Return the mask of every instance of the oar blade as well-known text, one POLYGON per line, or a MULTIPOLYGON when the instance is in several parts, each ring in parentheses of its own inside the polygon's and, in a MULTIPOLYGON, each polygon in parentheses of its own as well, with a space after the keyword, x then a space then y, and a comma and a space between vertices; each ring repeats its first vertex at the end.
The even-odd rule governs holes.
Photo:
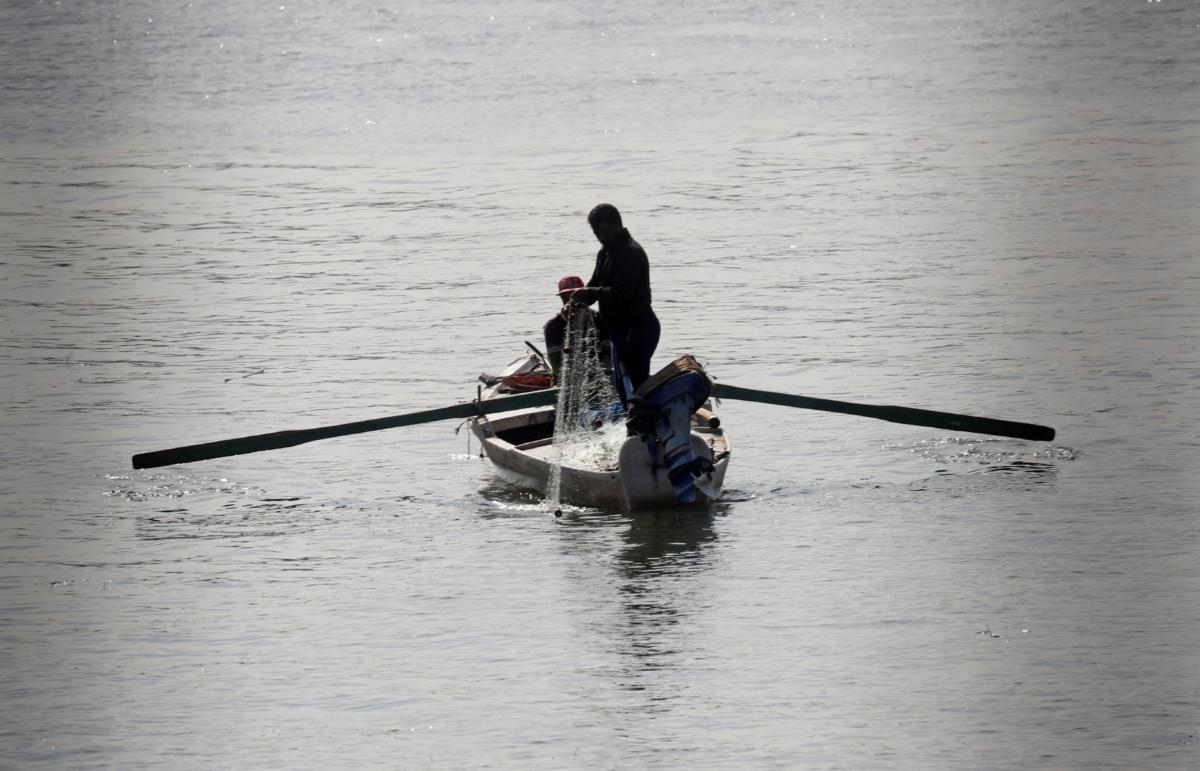
POLYGON ((893 422, 914 425, 1037 441, 1052 441, 1056 435, 1056 430, 1048 426, 991 418, 938 412, 914 408, 898 407, 881 407, 888 415, 880 418, 893 422))
POLYGON ((302 438, 293 440, 289 435, 302 432, 279 432, 217 441, 132 455, 132 465, 134 469, 146 469, 192 462, 274 449, 281 449, 309 441, 302 438))
POLYGON ((718 398, 748 401, 861 416, 905 424, 1039 441, 1052 441, 1056 430, 1047 426, 990 418, 904 407, 862 404, 745 388, 723 383, 716 383, 713 395, 718 398))
POLYGON ((311 429, 282 431, 229 439, 138 454, 131 457, 134 469, 145 469, 212 459, 269 450, 281 449, 323 439, 456 418, 467 418, 472 416, 553 404, 557 397, 557 389, 547 389, 478 402, 467 402, 440 408, 311 429))

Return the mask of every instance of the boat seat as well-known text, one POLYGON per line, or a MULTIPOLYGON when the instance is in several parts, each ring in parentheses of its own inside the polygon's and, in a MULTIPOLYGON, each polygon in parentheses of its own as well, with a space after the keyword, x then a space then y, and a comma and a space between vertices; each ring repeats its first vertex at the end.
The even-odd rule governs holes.
POLYGON ((515 449, 523 451, 549 445, 553 442, 553 436, 540 439, 517 445, 515 445, 515 449))

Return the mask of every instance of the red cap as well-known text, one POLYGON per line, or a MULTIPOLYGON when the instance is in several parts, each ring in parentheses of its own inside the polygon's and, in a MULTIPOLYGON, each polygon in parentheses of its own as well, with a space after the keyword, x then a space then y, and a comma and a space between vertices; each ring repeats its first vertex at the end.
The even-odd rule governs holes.
POLYGON ((558 283, 558 293, 560 296, 566 294, 572 294, 576 291, 585 287, 583 280, 579 276, 569 275, 561 278, 558 283))

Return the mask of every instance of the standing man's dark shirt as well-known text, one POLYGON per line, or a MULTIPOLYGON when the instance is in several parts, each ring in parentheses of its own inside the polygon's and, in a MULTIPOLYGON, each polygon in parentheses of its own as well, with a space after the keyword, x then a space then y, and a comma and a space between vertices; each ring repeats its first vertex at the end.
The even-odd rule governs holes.
POLYGON ((592 288, 601 287, 596 296, 599 302, 599 311, 611 329, 625 331, 655 315, 652 309, 648 259, 644 250, 632 237, 627 229, 622 228, 615 242, 600 249, 597 255, 595 268, 587 286, 592 288))
MULTIPOLYGON (((575 294, 576 299, 586 304, 599 300, 599 314, 611 337, 617 357, 635 389, 649 377, 651 357, 656 349, 661 332, 660 322, 652 309, 648 259, 645 252, 624 227, 619 212, 610 204, 600 204, 589 213, 588 220, 593 232, 602 245, 597 255, 595 268, 586 288, 575 294)), ((618 389, 626 402, 632 394, 627 393, 623 383, 618 382, 618 389)))

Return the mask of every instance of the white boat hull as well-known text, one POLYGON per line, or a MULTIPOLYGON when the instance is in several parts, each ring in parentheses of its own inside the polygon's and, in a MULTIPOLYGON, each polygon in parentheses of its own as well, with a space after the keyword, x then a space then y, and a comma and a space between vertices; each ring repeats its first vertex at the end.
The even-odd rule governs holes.
MULTIPOLYGON (((646 443, 637 437, 629 437, 623 444, 615 467, 608 469, 594 469, 566 466, 561 467, 560 499, 563 503, 621 511, 681 505, 670 481, 660 452, 656 458, 651 458, 646 443)), ((554 408, 544 407, 475 418, 470 421, 470 429, 480 441, 487 456, 507 481, 545 494, 552 470, 554 451, 550 437, 554 423, 554 408)), ((693 453, 712 462, 711 478, 704 480, 711 496, 701 492, 691 505, 705 505, 719 496, 729 462, 730 448, 728 437, 720 430, 694 425, 691 438, 693 453)))

